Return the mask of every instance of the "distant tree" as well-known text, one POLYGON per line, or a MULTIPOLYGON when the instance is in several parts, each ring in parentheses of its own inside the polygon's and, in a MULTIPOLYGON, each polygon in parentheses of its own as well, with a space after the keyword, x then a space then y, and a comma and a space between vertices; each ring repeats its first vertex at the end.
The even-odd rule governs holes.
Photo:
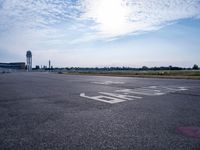
POLYGON ((198 70, 199 69, 198 65, 194 64, 195 65, 191 68, 194 70, 198 70))
POLYGON ((146 66, 142 66, 142 70, 148 70, 148 67, 146 66))

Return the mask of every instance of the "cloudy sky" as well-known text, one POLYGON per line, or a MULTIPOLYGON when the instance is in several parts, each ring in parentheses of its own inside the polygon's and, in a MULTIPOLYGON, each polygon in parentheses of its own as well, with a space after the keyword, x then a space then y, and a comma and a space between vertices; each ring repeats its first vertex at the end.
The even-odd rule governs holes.
POLYGON ((33 54, 33 65, 48 65, 49 58, 53 65, 58 67, 65 66, 95 67, 114 66, 122 66, 139 67, 144 65, 149 66, 167 66, 171 65, 176 66, 190 67, 194 64, 200 64, 200 0, 0 0, 0 62, 10 62, 25 61, 25 57, 26 51, 30 49, 33 54))

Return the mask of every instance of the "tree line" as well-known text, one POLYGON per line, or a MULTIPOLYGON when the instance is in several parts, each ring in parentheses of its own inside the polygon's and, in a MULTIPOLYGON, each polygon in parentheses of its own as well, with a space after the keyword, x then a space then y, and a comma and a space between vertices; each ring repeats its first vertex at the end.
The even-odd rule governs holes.
MULTIPOLYGON (((196 65, 194 65, 190 68, 186 68, 174 66, 170 66, 164 67, 166 66, 156 67, 151 67, 143 66, 139 68, 129 67, 71 67, 55 68, 42 68, 45 70, 58 70, 75 71, 149 71, 147 70, 151 71, 168 70, 196 70, 200 69, 198 66, 199 65, 194 64, 196 65)), ((38 69, 42 69, 38 66, 35 68, 33 68, 37 70, 38 69)))

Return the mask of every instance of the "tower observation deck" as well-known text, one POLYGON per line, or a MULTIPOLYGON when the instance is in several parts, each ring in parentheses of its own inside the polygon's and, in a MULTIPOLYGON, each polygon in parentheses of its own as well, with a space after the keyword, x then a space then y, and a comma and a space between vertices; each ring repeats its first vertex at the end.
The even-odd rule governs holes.
POLYGON ((32 69, 32 54, 30 50, 29 51, 28 50, 26 54, 27 66, 27 71, 31 71, 32 69))

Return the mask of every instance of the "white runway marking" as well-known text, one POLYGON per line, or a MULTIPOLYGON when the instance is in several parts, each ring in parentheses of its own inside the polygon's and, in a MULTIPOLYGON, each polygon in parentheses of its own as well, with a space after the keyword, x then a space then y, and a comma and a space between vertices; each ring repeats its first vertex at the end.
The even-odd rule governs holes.
POLYGON ((105 81, 103 82, 92 82, 92 83, 105 85, 118 84, 124 84, 124 82, 120 82, 112 81, 105 81))
POLYGON ((116 92, 120 92, 124 93, 135 94, 149 96, 164 95, 164 93, 156 92, 152 90, 153 91, 148 90, 150 91, 146 90, 146 91, 142 89, 123 89, 121 90, 116 90, 116 92))
POLYGON ((122 102, 126 101, 125 100, 113 97, 105 96, 101 95, 97 96, 91 96, 93 97, 87 96, 86 97, 85 93, 81 93, 80 96, 86 98, 94 100, 108 103, 112 104, 122 102))
MULTIPOLYGON (((185 87, 179 87, 161 86, 151 86, 147 87, 131 89, 122 89, 116 90, 110 93, 111 92, 97 92, 102 95, 94 96, 86 96, 85 93, 81 93, 80 96, 85 98, 90 99, 107 103, 113 104, 126 101, 129 100, 135 100, 144 98, 142 97, 141 96, 157 96, 166 95, 164 94, 180 91, 182 91, 189 90, 185 87), (142 95, 140 96, 137 95, 142 95)), ((113 82, 108 81, 110 82, 103 83, 105 84, 109 84, 113 83, 113 82)))
MULTIPOLYGON (((182 91, 189 90, 185 87, 177 87, 163 86, 157 86, 156 88, 164 93, 174 92, 178 91, 182 91)), ((150 88, 152 88, 151 86, 150 88)), ((154 89, 155 89, 155 88, 154 87, 154 89)))
POLYGON ((141 99, 142 97, 137 96, 125 95, 113 93, 101 92, 99 92, 99 93, 110 96, 119 98, 123 99, 128 100, 141 99))

